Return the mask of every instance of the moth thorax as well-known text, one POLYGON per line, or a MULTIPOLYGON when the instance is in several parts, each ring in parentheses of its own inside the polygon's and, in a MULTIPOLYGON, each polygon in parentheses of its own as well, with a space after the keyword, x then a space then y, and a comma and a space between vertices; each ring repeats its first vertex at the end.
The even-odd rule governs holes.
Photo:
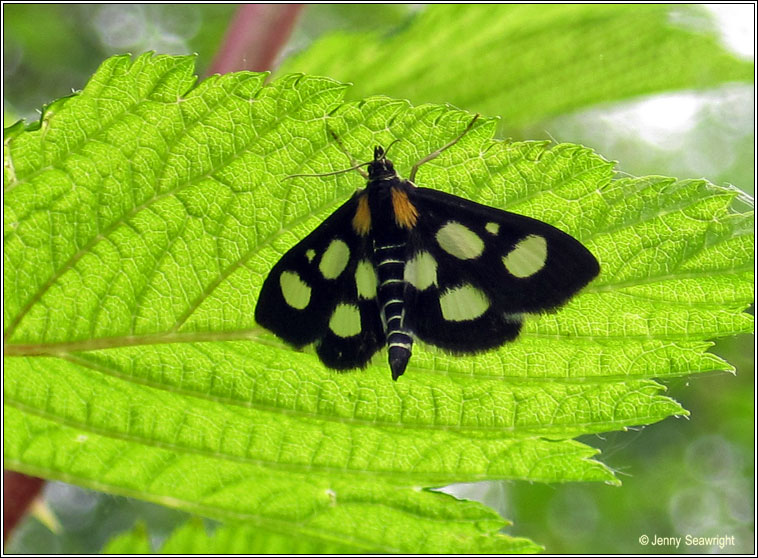
POLYGON ((368 174, 370 180, 375 180, 392 177, 396 176, 396 172, 391 161, 383 158, 372 161, 368 166, 368 174))

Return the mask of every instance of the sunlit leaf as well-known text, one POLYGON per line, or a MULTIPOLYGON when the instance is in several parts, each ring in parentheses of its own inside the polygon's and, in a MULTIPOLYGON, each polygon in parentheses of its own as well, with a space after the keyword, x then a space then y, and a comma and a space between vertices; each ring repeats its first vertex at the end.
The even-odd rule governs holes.
POLYGON ((617 482, 611 470, 592 458, 597 450, 572 439, 581 434, 618 430, 687 413, 653 378, 731 368, 707 351, 709 339, 752 330, 752 319, 742 311, 752 302, 752 215, 731 209, 734 192, 705 183, 656 177, 615 179, 612 165, 582 146, 493 142, 494 121, 484 119, 457 145, 420 169, 416 182, 547 221, 580 238, 600 259, 602 275, 560 312, 530 319, 520 340, 483 356, 460 358, 419 347, 401 381, 392 383, 384 355, 365 370, 341 374, 325 369, 312 351, 296 352, 254 324, 253 312, 262 281, 275 261, 363 183, 358 173, 284 181, 286 175, 343 169, 350 163, 328 133, 334 131, 357 160, 369 157, 373 146, 400 137, 392 156, 402 176, 419 159, 455 136, 472 115, 443 106, 411 107, 407 102, 376 97, 345 104, 345 86, 324 77, 286 76, 266 85, 264 74, 235 73, 195 83, 191 57, 147 56, 109 58, 81 94, 51 104, 38 126, 6 137, 4 168, 5 465, 11 469, 156 502, 226 522, 259 527, 275 535, 302 536, 318 545, 362 552, 500 553, 538 550, 532 542, 500 534, 506 522, 485 506, 421 488, 489 479, 617 482))

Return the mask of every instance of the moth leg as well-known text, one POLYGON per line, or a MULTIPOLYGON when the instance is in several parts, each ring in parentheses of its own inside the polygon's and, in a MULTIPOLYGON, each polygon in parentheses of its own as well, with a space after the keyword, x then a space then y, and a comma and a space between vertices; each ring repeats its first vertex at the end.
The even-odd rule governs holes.
POLYGON ((328 129, 329 133, 333 138, 342 152, 350 159, 351 163, 351 170, 357 170, 364 178, 364 179, 368 180, 368 174, 361 167, 367 163, 358 163, 356 159, 354 159, 350 153, 345 147, 341 140, 333 130, 328 129))
POLYGON ((415 180, 415 176, 417 171, 420 166, 432 160, 437 157, 443 152, 455 144, 464 136, 468 133, 473 126, 476 120, 479 118, 480 114, 477 113, 464 130, 458 136, 448 143, 415 163, 412 169, 408 180, 413 183, 415 180))

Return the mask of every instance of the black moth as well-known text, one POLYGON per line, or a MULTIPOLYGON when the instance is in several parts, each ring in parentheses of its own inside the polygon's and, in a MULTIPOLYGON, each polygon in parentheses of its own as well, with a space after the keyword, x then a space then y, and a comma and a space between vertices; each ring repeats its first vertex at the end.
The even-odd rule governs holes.
POLYGON ((457 142, 471 129, 478 115, 457 138, 415 164, 408 180, 399 177, 382 147, 374 147, 374 160, 346 170, 368 165, 367 184, 279 260, 263 283, 255 314, 256 322, 298 348, 315 342, 317 354, 326 367, 341 370, 363 367, 386 343, 393 380, 405 373, 414 338, 457 354, 476 353, 497 347, 518 337, 524 314, 548 311, 562 305, 599 273, 599 263, 577 239, 544 222, 490 207, 442 192, 413 185, 417 168, 457 142))

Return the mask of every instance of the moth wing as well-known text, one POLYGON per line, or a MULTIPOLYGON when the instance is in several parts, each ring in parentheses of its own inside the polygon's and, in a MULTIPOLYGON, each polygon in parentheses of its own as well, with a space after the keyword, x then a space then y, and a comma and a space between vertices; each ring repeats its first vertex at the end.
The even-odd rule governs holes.
POLYGON ((346 202, 313 231, 281 257, 264 281, 255 310, 256 322, 292 345, 301 347, 315 342, 317 355, 328 368, 347 369, 365 366, 376 351, 383 346, 384 336, 376 299, 376 279, 366 238, 356 233, 352 224, 357 206, 357 195, 346 202))
POLYGON ((516 338, 520 330, 523 314, 553 310, 566 302, 599 273, 599 265, 596 259, 580 242, 557 228, 538 220, 486 206, 449 194, 425 188, 417 188, 411 191, 411 201, 419 210, 418 220, 410 235, 406 281, 406 323, 420 340, 456 352, 476 352, 495 347, 516 338))

